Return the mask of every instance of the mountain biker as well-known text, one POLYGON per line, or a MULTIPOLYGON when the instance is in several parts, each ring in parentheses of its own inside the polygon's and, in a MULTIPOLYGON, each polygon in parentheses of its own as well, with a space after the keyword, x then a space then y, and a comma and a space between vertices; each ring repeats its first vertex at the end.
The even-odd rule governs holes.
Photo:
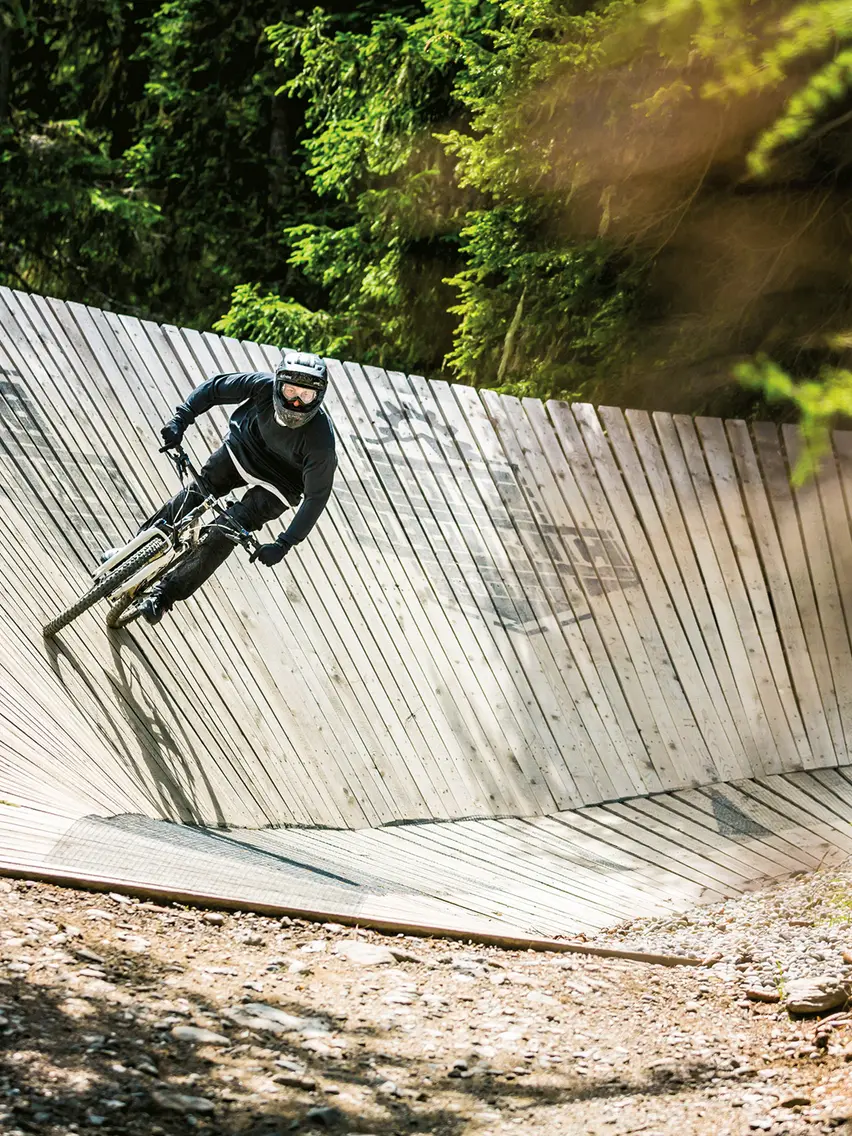
MULTIPOLYGON (((330 417, 322 405, 328 383, 326 364, 315 354, 284 350, 274 372, 230 373, 215 375, 193 390, 161 432, 165 450, 178 447, 189 424, 214 405, 240 404, 230 417, 229 431, 222 446, 211 455, 200 472, 204 486, 218 498, 244 484, 249 486, 242 499, 225 511, 237 524, 253 532, 280 515, 290 506, 300 505, 288 526, 273 542, 263 544, 251 557, 270 567, 278 564, 294 546, 306 538, 327 505, 336 468, 335 437, 330 417)), ((235 546, 216 526, 205 529, 199 544, 155 585, 140 606, 143 617, 153 625, 177 602, 187 598, 221 565, 235 546)), ((197 506, 203 498, 197 487, 183 489, 142 527, 160 522, 173 523, 183 512, 197 506)))

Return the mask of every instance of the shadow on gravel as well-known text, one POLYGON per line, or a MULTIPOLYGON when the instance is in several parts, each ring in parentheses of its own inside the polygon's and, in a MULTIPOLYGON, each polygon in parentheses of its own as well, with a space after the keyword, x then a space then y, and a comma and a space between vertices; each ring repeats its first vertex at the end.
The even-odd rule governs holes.
MULTIPOLYGON (((222 1015, 222 1006, 183 985, 182 968, 166 962, 149 949, 142 954, 104 945, 101 964, 71 941, 61 948, 74 958, 72 977, 47 958, 38 960, 34 944, 30 972, 0 978, 0 1131, 6 1136, 73 1136, 73 1132, 141 1136, 185 1136, 187 1130, 226 1136, 269 1136, 293 1132, 371 1133, 375 1136, 422 1132, 438 1136, 459 1136, 474 1123, 485 1134, 491 1121, 513 1119, 518 1132, 532 1131, 530 1110, 598 1099, 603 1103, 637 1091, 655 1097, 691 1092, 700 1086, 659 1075, 645 1082, 589 1082, 565 1068, 559 1074, 562 1085, 536 1085, 536 1075, 458 1071, 451 1077, 452 1056, 411 1060, 396 1053, 394 1035, 377 1024, 330 1019, 331 1033, 270 1035, 245 1028, 222 1015), (226 1035, 234 1043, 228 1047, 198 1046, 171 1036, 173 1026, 195 1025, 226 1035), (170 1111, 158 1093, 179 1093, 203 1100, 192 1107, 211 1111, 170 1111), (334 1038, 346 1046, 335 1051, 334 1038)), ((285 1012, 302 1017, 326 1017, 305 1001, 275 993, 268 1000, 285 1012)), ((264 995, 248 990, 243 1002, 264 1001, 264 995)), ((702 1070, 689 1068, 690 1079, 702 1070)))

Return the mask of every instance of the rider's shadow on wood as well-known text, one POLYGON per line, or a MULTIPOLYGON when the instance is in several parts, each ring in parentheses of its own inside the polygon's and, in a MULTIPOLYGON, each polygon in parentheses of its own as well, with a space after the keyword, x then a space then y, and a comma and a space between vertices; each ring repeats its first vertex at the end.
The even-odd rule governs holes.
MULTIPOLYGON (((62 666, 69 666, 90 700, 90 720, 133 783, 128 792, 135 791, 150 803, 152 812, 163 819, 198 824, 208 820, 211 806, 218 824, 225 824, 225 818, 211 786, 203 773, 204 754, 197 747, 197 741, 189 730, 181 725, 185 717, 143 651, 126 631, 110 635, 110 646, 114 671, 104 671, 114 692, 110 699, 106 689, 61 640, 46 641, 46 657, 60 684, 68 689, 62 666), (145 675, 145 687, 156 691, 159 707, 151 698, 144 704, 134 692, 134 680, 122 656, 122 651, 128 651, 145 675), (193 788, 199 775, 204 783, 204 804, 200 804, 193 788)), ((69 689, 69 695, 79 702, 77 695, 69 689)))
POLYGON ((211 809, 217 826, 226 825, 226 816, 218 800, 214 787, 205 773, 205 762, 210 755, 198 745, 198 741, 191 731, 183 726, 186 716, 163 681, 156 665, 151 662, 139 642, 127 630, 109 634, 110 649, 115 671, 109 677, 119 697, 131 712, 128 720, 145 724, 145 732, 137 735, 144 758, 152 776, 162 778, 159 782, 167 791, 170 799, 179 810, 179 818, 183 823, 203 824, 205 815, 209 824, 211 809), (133 692, 133 677, 125 663, 123 652, 132 657, 134 664, 144 671, 146 682, 137 686, 154 692, 146 707, 133 692), (186 786, 203 785, 204 804, 199 804, 197 792, 191 797, 175 776, 176 771, 182 771, 186 786), (143 744, 146 735, 155 748, 151 751, 143 744), (159 707, 168 707, 170 723, 159 707))

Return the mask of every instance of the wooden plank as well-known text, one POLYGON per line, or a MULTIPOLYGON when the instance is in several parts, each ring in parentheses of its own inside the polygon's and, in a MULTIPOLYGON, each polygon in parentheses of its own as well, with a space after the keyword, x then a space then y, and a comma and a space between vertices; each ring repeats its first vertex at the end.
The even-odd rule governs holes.
POLYGON ((676 815, 676 824, 686 834, 695 832, 725 855, 727 863, 759 873, 780 874, 799 871, 804 865, 817 866, 818 859, 776 833, 785 827, 784 818, 741 794, 733 785, 715 785, 708 798, 693 790, 654 799, 653 803, 676 815), (738 833, 727 831, 717 816, 717 811, 726 818, 740 819, 745 831, 738 833))
MULTIPOLYGON (((455 640, 443 610, 423 607, 431 587, 412 558, 403 556, 409 538, 388 502, 387 488, 380 474, 374 472, 369 448, 375 444, 372 428, 360 410, 353 421, 345 399, 356 402, 349 374, 339 364, 331 363, 336 392, 329 401, 339 438, 339 469, 352 504, 346 509, 336 500, 330 514, 339 532, 341 553, 352 561, 344 576, 356 583, 348 602, 378 644, 375 655, 389 666, 378 687, 377 698, 389 691, 397 700, 397 723, 411 770, 427 769, 447 801, 444 815, 500 807, 503 795, 459 765, 459 750, 472 753, 482 739, 477 730, 447 728, 448 719, 462 723, 455 709, 463 696, 456 667, 464 667, 462 658, 445 653, 455 640)), ((428 775, 414 772, 416 781, 428 775)))
POLYGON ((472 824, 482 829, 487 848, 501 854, 504 873, 516 872, 524 878, 531 876, 558 892, 582 898, 584 902, 599 901, 603 888, 614 904, 627 911, 642 911, 648 914, 659 914, 667 910, 661 892, 651 893, 641 875, 625 865, 614 866, 610 859, 597 858, 589 854, 589 841, 583 851, 579 850, 578 841, 564 830, 557 839, 551 834, 540 832, 528 822, 518 819, 502 819, 493 821, 457 822, 449 827, 464 838, 472 824))
POLYGON ((778 427, 768 423, 754 423, 752 427, 763 477, 794 594, 811 663, 813 667, 835 752, 840 760, 845 760, 848 753, 832 667, 818 610, 800 525, 789 481, 789 473, 784 454, 779 444, 778 427))
MULTIPOLYGON (((566 863, 563 872, 570 873, 575 860, 599 866, 607 875, 607 888, 613 875, 617 881, 623 878, 626 886, 636 899, 636 910, 659 911, 671 911, 673 906, 671 878, 660 874, 652 865, 621 847, 617 848, 606 840, 607 832, 593 825, 588 825, 582 829, 572 829, 559 821, 566 813, 557 817, 518 818, 499 822, 518 834, 518 846, 527 850, 518 854, 528 858, 531 849, 541 849, 555 863, 566 863)), ((701 897, 701 888, 680 879, 678 886, 697 900, 701 897)), ((578 811, 570 815, 582 818, 584 812, 578 811)))
POLYGON ((79 438, 78 423, 81 419, 96 437, 97 433, 89 416, 87 400, 81 393, 51 379, 47 365, 51 357, 49 347, 40 343, 35 326, 29 322, 26 308, 13 296, 0 294, 0 326, 8 361, 6 372, 9 377, 4 384, 4 402, 11 398, 22 405, 27 421, 18 423, 23 448, 31 447, 30 460, 45 463, 48 474, 61 465, 63 472, 58 487, 72 522, 90 532, 94 540, 114 544, 119 538, 115 522, 101 504, 101 491, 106 488, 114 502, 117 498, 127 509, 135 504, 130 490, 114 466, 108 466, 94 453, 90 441, 79 438), (61 430, 51 429, 51 420, 60 422, 61 430), (39 342, 39 351, 32 342, 39 342))
POLYGON ((639 909, 650 912, 660 910, 625 880, 599 869, 592 863, 567 856, 557 865, 550 855, 535 854, 529 842, 519 838, 506 827, 506 821, 462 821, 446 826, 429 826, 426 834, 430 841, 447 846, 461 865, 475 862, 490 879, 495 891, 517 896, 517 902, 529 902, 539 913, 547 909, 558 911, 564 902, 581 903, 590 908, 608 912, 617 917, 639 909))
MULTIPOLYGON (((698 714, 710 701, 724 736, 720 739, 713 720, 701 723, 705 736, 718 738, 712 747, 719 777, 745 776, 752 771, 747 749, 754 743, 691 546, 661 454, 648 424, 645 433, 637 421, 637 428, 644 441, 646 472, 620 409, 601 406, 599 413, 607 433, 607 445, 595 443, 594 458, 617 517, 628 517, 631 501, 637 513, 637 529, 627 529, 635 562, 642 565, 641 577, 650 579, 649 590, 661 626, 675 625, 668 633, 677 643, 677 628, 682 628, 688 645, 677 652, 680 669, 690 674, 689 658, 694 659, 701 681, 690 699, 698 714), (653 578, 653 565, 657 564, 659 585, 653 578), (647 538, 648 554, 641 547, 642 537, 647 538), (702 685, 708 699, 701 696, 702 685), (672 548, 680 550, 676 558, 672 548)), ((550 414, 562 421, 558 403, 547 404, 550 414)), ((574 446, 566 435, 562 446, 570 445, 574 446)))
POLYGON ((849 539, 849 527, 852 522, 852 431, 843 430, 832 432, 834 460, 832 468, 836 469, 839 491, 837 498, 835 519, 838 527, 842 526, 845 539, 843 548, 841 596, 846 617, 847 631, 852 625, 852 616, 850 612, 849 580, 848 547, 845 541, 849 539))
MULTIPOLYGON (((480 456, 468 436, 467 427, 448 389, 441 388, 444 405, 440 405, 435 386, 414 375, 407 380, 414 401, 404 404, 416 418, 423 442, 422 451, 435 480, 436 499, 445 516, 445 534, 459 563, 460 577, 453 581, 462 606, 466 606, 461 582, 469 589, 471 611, 478 613, 470 621, 485 652, 491 656, 494 673, 522 733, 519 769, 530 752, 538 763, 564 761, 573 769, 582 762, 584 752, 610 744, 607 740, 593 742, 589 731, 600 721, 584 687, 568 672, 566 676, 572 699, 563 706, 564 732, 557 738, 546 721, 537 712, 540 690, 547 685, 544 668, 524 628, 534 616, 529 594, 505 548, 495 520, 484 510, 474 474, 480 456), (573 705, 577 707, 576 714, 565 713, 573 705)), ((581 797, 588 787, 581 776, 574 776, 581 797)), ((397 384, 403 384, 405 377, 396 375, 397 384)))
MULTIPOLYGON (((764 484, 746 424, 741 421, 728 421, 726 427, 736 465, 736 472, 745 500, 751 525, 769 590, 772 606, 810 743, 811 756, 804 767, 834 764, 837 758, 830 727, 830 711, 823 701, 796 601, 795 594, 764 484)), ((834 701, 834 716, 838 712, 834 701)))
POLYGON ((574 914, 585 913, 585 917, 591 924, 596 918, 623 919, 630 909, 614 892, 589 889, 584 896, 575 879, 571 890, 561 890, 542 884, 519 869, 517 862, 502 855, 493 838, 498 830, 491 828, 475 832, 460 832, 452 825, 389 830, 381 835, 394 841, 389 853, 392 859, 403 847, 418 865, 435 865, 444 877, 446 890, 441 898, 446 898, 448 891, 462 894, 467 902, 472 895, 478 895, 489 907, 489 912, 499 910, 510 918, 553 916, 568 909, 574 914))
POLYGON ((796 768, 799 763, 799 754, 776 685, 742 575, 707 468, 706 458, 701 448, 692 419, 677 414, 673 420, 707 531, 713 534, 713 549, 723 578, 761 700, 765 716, 775 744, 764 762, 765 772, 779 772, 783 769, 796 768))
MULTIPOLYGON (((575 616, 588 613, 595 622, 598 636, 604 641, 624 689, 631 683, 634 695, 646 711, 647 737, 655 733, 660 749, 662 744, 647 702, 642 696, 634 666, 596 575, 593 585, 572 570, 570 557, 560 534, 560 528, 575 531, 576 520, 566 508, 546 461, 538 456, 532 431, 517 400, 505 401, 487 391, 482 393, 483 404, 523 494, 533 526, 518 526, 520 532, 526 532, 525 543, 544 590, 552 595, 555 612, 567 602, 575 616)), ((599 742, 589 753, 577 755, 583 764, 570 766, 575 779, 591 782, 592 790, 583 795, 586 801, 603 799, 629 794, 636 783, 656 785, 660 783, 655 767, 646 763, 638 777, 635 769, 627 769, 621 755, 612 754, 606 734, 600 731, 595 735, 599 742)), ((560 620, 559 628, 554 627, 548 642, 557 665, 566 674, 574 657, 564 630, 565 624, 560 620)), ((586 691, 566 683, 570 695, 581 699, 586 691)), ((578 716, 576 701, 570 718, 578 716)))
MULTIPOLYGON (((641 770, 648 767, 647 750, 634 721, 594 621, 585 617, 588 607, 580 592, 562 613, 554 606, 560 594, 548 589, 548 579, 541 579, 535 522, 523 506, 523 495, 493 428, 473 389, 460 386, 445 390, 437 383, 435 389, 446 420, 469 449, 467 460, 483 514, 499 527, 500 539, 535 614, 535 640, 527 631, 527 638, 534 653, 537 680, 534 684, 542 714, 549 720, 564 701, 566 690, 584 716, 587 731, 601 753, 606 740, 596 724, 598 716, 617 751, 630 755, 622 761, 624 773, 642 787, 641 770), (586 713, 592 704, 597 714, 586 713)), ((602 761, 603 767, 616 773, 618 762, 602 761)))
MULTIPOLYGON (((31 573, 30 566, 39 560, 40 545, 35 544, 27 548, 25 558, 20 561, 24 567, 16 585, 7 582, 7 595, 21 596, 21 588, 27 591, 31 582, 41 582, 44 573, 38 574, 31 573)), ((22 544, 29 544, 30 527, 21 528, 13 523, 13 527, 19 529, 14 545, 14 549, 10 546, 9 551, 13 562, 22 551, 22 544)), ((42 514, 33 514, 31 507, 31 498, 27 495, 21 499, 20 510, 25 515, 28 511, 31 515, 31 526, 42 514)), ((20 646, 26 646, 28 635, 32 633, 33 628, 27 628, 23 635, 17 636, 9 646, 16 649, 20 646)), ((17 485, 15 471, 10 466, 10 478, 7 478, 7 494, 17 485)), ((22 362, 23 369, 20 373, 21 380, 25 380, 27 373, 32 380, 32 375, 22 362)), ((22 445, 20 449, 21 459, 26 465, 26 447, 22 445)), ((54 546, 56 542, 52 534, 46 539, 49 545, 54 546)), ((53 572, 54 560, 44 567, 49 572, 53 572)), ((59 557, 59 563, 64 565, 64 558, 59 557)), ((39 630, 36 626, 35 631, 40 641, 39 630)), ((31 479, 27 484, 31 489, 33 484, 31 479)), ((39 481, 39 475, 36 471, 35 478, 39 481)))
POLYGON ((556 819, 562 825, 588 833, 620 850, 633 854, 657 873, 661 881, 671 881, 671 885, 683 880, 687 886, 699 885, 698 902, 711 902, 739 892, 739 887, 723 885, 693 857, 682 857, 672 844, 639 826, 630 818, 608 812, 605 806, 592 806, 582 810, 560 813, 556 819))
MULTIPOLYGON (((655 549, 662 558, 667 580, 675 584, 681 578, 687 603, 679 602, 678 607, 681 618, 688 620, 689 608, 694 612, 695 624, 691 640, 694 651, 703 643, 706 649, 704 667, 705 681, 712 669, 724 694, 724 703, 742 747, 741 765, 744 776, 762 768, 760 742, 755 736, 751 714, 752 700, 744 697, 735 677, 714 607, 710 590, 704 576, 699 551, 704 559, 706 549, 702 541, 697 550, 693 545, 672 479, 649 416, 643 412, 626 411, 630 434, 614 411, 608 411, 606 422, 608 434, 645 523, 653 526, 653 511, 659 510, 663 531, 652 527, 651 531, 656 532, 655 549)), ((729 633, 727 610, 722 608, 724 630, 729 633)), ((714 575, 709 579, 718 588, 718 579, 714 575)))
MULTIPOLYGON (((62 432, 53 429, 38 401, 38 390, 25 358, 8 354, 4 348, 0 354, 4 372, 17 375, 14 384, 6 379, 0 392, 0 410, 3 426, 2 444, 8 460, 15 468, 15 476, 28 490, 37 509, 56 515, 59 520, 57 536, 59 546, 78 563, 84 563, 98 526, 89 508, 82 512, 67 490, 64 482, 74 480, 71 471, 64 477, 67 450, 62 441, 62 432)), ((7 331, 9 321, 5 321, 4 338, 10 347, 14 341, 7 331)))
MULTIPOLYGON (((704 457, 715 487, 717 499, 756 626, 769 668, 766 684, 773 689, 773 714, 786 721, 796 752, 783 751, 779 739, 779 753, 786 752, 790 768, 808 767, 813 764, 813 756, 799 711, 787 664, 779 637, 775 614, 767 590, 763 571, 746 515, 742 495, 722 423, 718 420, 697 418, 694 424, 703 445, 704 457)), ((733 570, 734 565, 729 559, 726 573, 733 570)), ((707 517, 719 515, 716 509, 707 517)), ((756 657, 752 652, 752 667, 756 657)))
POLYGON ((390 665, 377 693, 392 690, 398 700, 397 718, 414 778, 418 781, 431 775, 446 801, 445 814, 486 811, 507 806, 493 777, 486 780, 465 767, 467 753, 475 756, 484 739, 475 721, 458 714, 458 706, 465 696, 459 679, 467 664, 452 649, 454 638, 443 611, 437 608, 426 610, 430 587, 412 556, 405 554, 410 540, 389 502, 389 486, 373 464, 376 440, 373 428, 359 407, 353 417, 348 401, 358 406, 350 377, 342 365, 331 363, 336 392, 330 402, 338 434, 340 463, 348 505, 336 500, 330 516, 340 534, 338 544, 351 563, 344 576, 358 583, 348 601, 378 643, 376 654, 390 665), (459 728, 448 727, 449 720, 457 722, 459 728))
POLYGON ((672 753, 681 785, 716 779, 732 764, 731 748, 672 606, 669 595, 615 462, 613 452, 604 436, 600 422, 590 406, 574 404, 572 417, 552 403, 550 409, 562 442, 577 473, 578 483, 594 513, 602 518, 625 538, 636 568, 637 587, 626 592, 628 601, 637 611, 637 623, 642 629, 642 639, 658 642, 650 660, 655 673, 662 676, 676 731, 672 753))
MULTIPOLYGON (((65 408, 61 404, 57 406, 52 403, 53 391, 44 374, 40 369, 40 356, 35 359, 27 358, 28 366, 24 367, 30 379, 40 382, 40 396, 42 400, 42 410, 47 405, 47 414, 60 415, 54 433, 65 438, 71 437, 76 441, 76 423, 73 415, 63 412, 65 408)), ((40 335, 40 342, 43 346, 43 351, 52 344, 52 338, 43 330, 40 335)), ((107 493, 113 492, 115 481, 110 479, 103 488, 107 493)), ((111 508, 108 502, 102 507, 106 509, 111 508)), ((34 550, 33 555, 37 557, 38 553, 34 550)), ((9 329, 7 324, 7 343, 9 329)))
MULTIPOLYGON (((369 851, 369 862, 385 877, 403 882, 415 870, 432 897, 489 916, 497 913, 514 921, 540 918, 570 911, 573 919, 581 920, 590 928, 606 913, 617 918, 618 906, 614 912, 608 900, 585 900, 575 894, 558 894, 554 890, 531 887, 517 879, 517 872, 502 872, 502 865, 492 863, 479 841, 463 836, 456 841, 448 830, 456 826, 435 825, 429 826, 395 827, 379 831, 364 831, 358 834, 361 848, 369 851)), ((484 839, 487 848, 493 830, 489 827, 484 839)), ((320 834, 318 840, 325 842, 325 834, 320 834)))
MULTIPOLYGON (((847 750, 852 739, 852 683, 848 680, 852 669, 852 654, 847 627, 832 558, 832 551, 820 503, 820 492, 816 483, 812 481, 793 489, 812 582, 821 623, 831 665, 847 750)), ((782 428, 783 442, 791 468, 796 462, 801 448, 797 428, 785 424, 782 428)), ((824 474, 823 496, 827 491, 828 474, 824 474)), ((845 516, 840 524, 848 525, 845 516)))
POLYGON ((675 857, 704 870, 710 876, 725 888, 743 886, 747 880, 765 875, 770 878, 781 874, 778 865, 747 849, 738 849, 739 856, 732 855, 726 846, 730 843, 696 824, 691 824, 682 816, 675 817, 660 804, 656 798, 637 798, 629 802, 609 804, 604 807, 639 825, 649 834, 669 844, 675 857))
POLYGON ((822 511, 830 553, 830 565, 833 569, 842 615, 842 626, 846 633, 847 649, 852 629, 852 534, 850 530, 851 513, 847 510, 841 477, 842 459, 831 452, 826 454, 815 476, 815 482, 822 511))
POLYGON ((848 772, 831 768, 813 771, 812 782, 822 786, 832 794, 839 802, 838 810, 840 817, 852 823, 852 791, 850 791, 850 781, 848 772))
POLYGON ((799 871, 804 863, 817 867, 820 857, 808 850, 810 841, 807 831, 791 823, 787 817, 762 803, 744 795, 736 785, 716 785, 706 791, 693 790, 665 799, 666 806, 678 811, 682 808, 690 808, 708 828, 734 841, 747 839, 750 845, 756 841, 788 871, 799 871))
POLYGON ((849 806, 849 798, 843 789, 845 783, 835 770, 829 769, 821 771, 814 771, 812 775, 796 782, 809 796, 819 803, 819 807, 827 809, 834 814, 842 831, 852 836, 852 817, 849 806))
MULTIPOLYGON (((591 617, 585 630, 594 629, 593 645, 600 641, 644 742, 647 757, 640 753, 638 769, 629 773, 621 764, 599 762, 598 782, 602 771, 614 786, 636 779, 637 771, 646 791, 677 783, 681 775, 673 768, 668 749, 674 738, 674 727, 652 675, 652 668, 624 600, 623 587, 609 587, 617 572, 606 553, 594 523, 577 491, 572 472, 547 425, 539 423, 554 468, 541 453, 542 435, 537 438, 520 402, 483 392, 483 404, 529 504, 535 528, 529 529, 526 542, 542 581, 554 592, 557 605, 564 594, 575 613, 587 611, 591 617), (592 572, 576 571, 559 529, 572 534, 574 547, 584 547, 592 572)), ((627 788, 598 793, 597 800, 630 794, 627 788)), ((620 568, 632 568, 622 549, 620 568)))
MULTIPOLYGON (((780 758, 771 725, 761 700, 761 690, 751 667, 749 651, 757 635, 743 634, 740 624, 741 617, 748 623, 750 618, 737 588, 738 577, 729 579, 722 566, 730 567, 730 548, 720 564, 716 551, 717 530, 708 524, 702 508, 702 500, 713 515, 706 478, 702 479, 696 446, 689 446, 698 486, 687 464, 676 425, 671 416, 655 414, 653 420, 680 507, 687 534, 698 561, 710 601, 734 677, 745 706, 753 737, 758 747, 751 752, 754 773, 770 772, 780 768, 780 758), (735 607, 734 596, 739 601, 735 607)), ((636 437, 638 425, 630 411, 628 417, 636 437)))
POLYGON ((788 774, 780 778, 772 778, 764 782, 759 780, 740 782, 737 787, 745 794, 776 810, 825 840, 827 846, 840 848, 847 855, 852 853, 852 836, 849 832, 848 822, 844 823, 839 820, 834 811, 821 802, 810 783, 811 774, 788 774))
MULTIPOLYGON (((9 585, 4 590, 4 596, 14 596, 19 604, 7 607, 6 618, 17 622, 17 627, 4 638, 13 660, 17 657, 16 673, 27 678, 26 690, 18 700, 18 706, 34 704, 41 722, 54 721, 63 731, 68 750, 58 768, 51 767, 44 752, 32 755, 33 766, 40 778, 49 777, 52 783, 61 784, 66 777, 75 778, 91 792, 99 794, 103 807, 112 812, 146 808, 150 798, 133 790, 133 781, 141 786, 147 779, 134 769, 138 759, 132 743, 146 724, 135 721, 132 708, 120 716, 120 723, 114 724, 99 692, 93 697, 93 685, 75 652, 62 645, 42 645, 39 625, 22 619, 21 604, 29 599, 25 582, 35 581, 48 595, 56 593, 51 590, 52 565, 42 564, 39 574, 30 573, 28 566, 38 561, 38 547, 29 540, 29 527, 24 526, 17 535, 18 547, 15 552, 21 556, 22 571, 16 588, 6 574, 12 559, 7 553, 2 557, 4 576, 9 585), (113 781, 119 793, 113 795, 106 790, 113 781), (82 728, 78 716, 84 714, 87 722, 82 728), (93 766, 98 772, 92 784, 93 766)), ((5 478, 7 492, 15 483, 5 478)))
MULTIPOLYGON (((353 469, 357 467, 362 482, 357 499, 362 518, 368 523, 372 540, 378 549, 405 549, 409 544, 408 536, 398 521, 388 489, 393 488, 398 494, 402 492, 386 463, 376 469, 374 453, 378 436, 361 409, 351 435, 353 469), (382 495, 380 515, 371 499, 368 487, 377 484, 382 495)), ((435 601, 431 581, 413 567, 413 557, 404 558, 396 552, 392 555, 374 556, 373 563, 377 569, 384 565, 393 572, 394 588, 388 592, 389 596, 405 604, 406 619, 417 627, 425 612, 424 604, 428 603, 428 625, 422 632, 428 637, 437 631, 441 644, 452 645, 457 640, 450 618, 449 606, 435 601), (412 596, 412 585, 417 589, 412 596)), ((517 698, 506 698, 503 690, 495 692, 494 709, 500 716, 500 725, 511 744, 511 751, 522 769, 525 782, 537 800, 537 809, 552 807, 553 797, 542 775, 538 756, 542 742, 536 734, 520 733, 526 710, 517 698)), ((332 368, 341 390, 351 390, 351 377, 332 368)), ((449 662, 463 668, 465 656, 459 650, 449 662)), ((350 397, 346 402, 346 411, 359 405, 350 397)), ((489 676, 484 671, 480 679, 487 681, 489 676)), ((460 621, 456 626, 463 631, 460 621)), ((442 667, 437 674, 443 675, 442 667)))
MULTIPOLYGON (((501 611, 517 624, 524 618, 509 591, 505 587, 488 545, 474 525, 467 498, 453 472, 453 466, 463 467, 441 427, 441 416, 425 381, 394 372, 380 373, 383 380, 390 386, 400 417, 394 429, 409 472, 405 488, 427 531, 433 547, 437 549, 439 601, 445 607, 483 696, 476 695, 476 706, 484 728, 491 719, 498 726, 500 713, 512 715, 501 741, 495 738, 498 752, 508 744, 510 736, 516 740, 508 766, 524 782, 522 771, 531 736, 538 747, 556 741, 553 733, 536 722, 529 710, 536 700, 512 638, 502 626, 501 611)), ((568 768, 574 770, 574 755, 591 745, 578 717, 567 715, 558 743, 568 768)), ((584 786, 582 776, 573 775, 577 800, 583 800, 584 786)), ((375 369, 367 369, 367 375, 376 377, 375 369)), ((517 789, 512 798, 520 804, 517 789)), ((515 807, 512 812, 530 811, 515 807)))
MULTIPOLYGON (((464 613, 456 606, 444 603, 438 587, 441 580, 448 584, 445 572, 453 556, 425 498, 424 486, 413 475, 400 439, 387 419, 399 399, 384 373, 372 367, 364 371, 349 363, 346 368, 349 385, 340 388, 351 419, 364 443, 369 443, 373 468, 380 478, 391 502, 393 521, 406 536, 401 562, 408 566, 407 578, 420 574, 420 586, 413 582, 422 599, 413 602, 427 613, 441 611, 448 634, 433 631, 432 656, 437 654, 438 641, 448 656, 453 675, 465 674, 463 687, 454 692, 453 716, 463 716, 466 702, 478 721, 491 719, 496 724, 493 707, 503 695, 487 656, 483 653, 464 613), (387 424, 383 430, 377 429, 382 420, 387 424)), ((467 779, 466 764, 493 798, 500 786, 500 761, 494 758, 511 744, 505 734, 485 753, 474 746, 456 756, 456 776, 467 779)), ((429 647, 429 626, 423 627, 424 643, 429 647)), ((417 608, 412 608, 408 618, 415 617, 417 608)))

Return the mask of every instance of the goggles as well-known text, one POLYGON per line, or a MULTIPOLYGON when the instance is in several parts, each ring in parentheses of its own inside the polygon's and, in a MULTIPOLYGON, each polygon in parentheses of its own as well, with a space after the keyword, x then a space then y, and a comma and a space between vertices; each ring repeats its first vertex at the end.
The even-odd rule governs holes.
POLYGON ((295 406, 309 407, 315 402, 318 396, 318 392, 315 388, 306 387, 284 381, 279 383, 279 389, 280 395, 284 401, 295 406))

